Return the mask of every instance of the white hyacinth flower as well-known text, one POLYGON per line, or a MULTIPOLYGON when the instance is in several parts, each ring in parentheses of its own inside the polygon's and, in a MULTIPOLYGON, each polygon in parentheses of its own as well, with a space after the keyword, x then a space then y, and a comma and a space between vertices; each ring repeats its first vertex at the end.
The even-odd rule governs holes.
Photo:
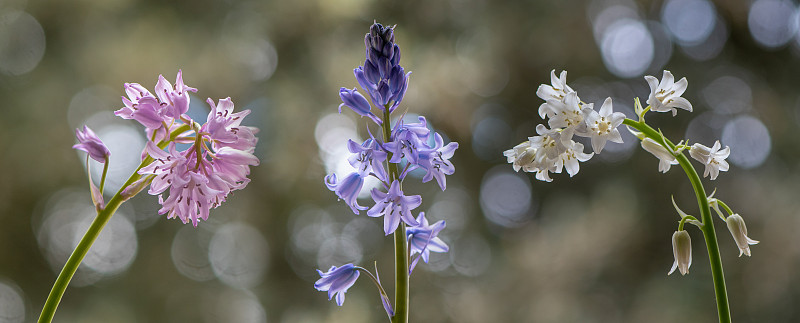
MULTIPOLYGON (((576 92, 571 92, 566 95, 563 101, 551 99, 546 102, 550 109, 547 113, 549 118, 548 123, 551 129, 564 128, 561 132, 561 137, 562 141, 566 142, 572 139, 572 135, 576 133, 580 135, 585 134, 585 127, 584 118, 581 104, 576 92)), ((582 106, 591 110, 594 104, 587 104, 582 106)))
POLYGON ((660 144, 648 137, 642 139, 641 144, 642 148, 649 152, 655 156, 659 159, 659 172, 666 173, 670 169, 671 165, 675 165, 679 163, 678 162, 674 155, 668 150, 660 144))
POLYGON ((673 273, 677 268, 682 275, 688 274, 692 261, 691 239, 687 231, 681 230, 674 233, 672 237, 672 243, 674 259, 675 259, 672 267, 668 274, 669 275, 673 273))
POLYGON ((538 136, 528 137, 532 147, 538 150, 537 154, 543 154, 549 159, 555 159, 567 149, 565 144, 572 140, 563 140, 563 131, 559 133, 558 129, 548 129, 542 124, 538 124, 536 128, 538 136))
POLYGON ((593 153, 587 154, 583 152, 584 146, 580 143, 571 141, 566 145, 567 149, 558 158, 555 163, 556 173, 560 173, 562 168, 565 168, 571 177, 577 174, 580 168, 579 163, 587 161, 593 156, 593 153))
MULTIPOLYGON (((566 84, 566 79, 567 71, 562 71, 559 77, 556 78, 555 69, 551 71, 551 85, 541 84, 537 90, 537 96, 543 100, 546 101, 553 99, 559 101, 563 101, 567 94, 575 91, 566 84)), ((539 109, 539 114, 543 119, 549 110, 547 103, 543 103, 539 109)))
POLYGON ((692 106, 690 102, 681 96, 687 88, 688 82, 685 77, 674 83, 674 77, 670 71, 664 70, 662 78, 659 84, 658 79, 652 76, 644 76, 651 90, 649 97, 646 103, 651 106, 651 111, 662 112, 672 111, 674 117, 677 113, 676 107, 692 112, 692 106))
POLYGON ((725 220, 727 224, 728 228, 732 235, 740 251, 740 258, 742 254, 749 256, 751 256, 749 245, 754 245, 760 242, 752 239, 747 236, 747 229, 745 223, 743 219, 740 215, 736 214, 732 214, 725 220))
POLYGON ((707 177, 710 173, 711 177, 711 180, 715 180, 719 174, 720 171, 726 171, 729 169, 729 165, 725 159, 729 156, 730 151, 729 145, 720 151, 721 145, 718 139, 711 148, 698 143, 693 144, 689 151, 691 157, 704 164, 705 168, 703 177, 707 177))
POLYGON ((606 99, 598 112, 590 108, 584 108, 584 121, 586 125, 588 134, 591 138, 592 147, 595 153, 600 153, 608 140, 618 143, 624 142, 617 128, 622 123, 625 118, 624 112, 613 112, 612 101, 610 97, 606 99))
POLYGON ((512 164, 514 170, 518 172, 521 168, 533 162, 536 153, 536 149, 532 148, 529 141, 526 141, 517 145, 511 149, 507 150, 503 153, 507 158, 507 162, 512 164))

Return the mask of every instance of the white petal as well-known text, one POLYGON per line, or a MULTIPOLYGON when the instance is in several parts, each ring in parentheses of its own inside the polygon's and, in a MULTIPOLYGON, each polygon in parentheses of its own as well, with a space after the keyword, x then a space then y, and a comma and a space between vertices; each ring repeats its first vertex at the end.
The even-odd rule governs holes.
POLYGON ((659 89, 661 89, 668 90, 673 88, 674 84, 674 77, 670 71, 666 70, 664 70, 662 78, 659 89))
MULTIPOLYGON (((648 84, 650 88, 651 93, 653 93, 657 90, 659 83, 658 79, 652 76, 648 75, 644 77, 648 84)), ((648 102, 646 103, 650 104, 648 99, 648 102)))
POLYGON ((610 116, 613 112, 612 104, 612 100, 609 96, 604 102, 599 111, 599 115, 605 117, 610 116))
POLYGON ((681 96, 684 93, 688 86, 688 82, 686 78, 684 77, 673 85, 673 91, 674 91, 673 95, 677 96, 681 96))
POLYGON ((619 133, 618 129, 613 129, 608 135, 608 140, 609 140, 616 143, 623 143, 623 140, 620 133, 619 133))
MULTIPOLYGON (((676 98, 672 98, 670 104, 669 102, 669 106, 679 108, 692 112, 693 110, 691 103, 686 99, 681 97, 674 97, 676 98)), ((676 112, 673 108, 673 114, 677 113, 676 112)))

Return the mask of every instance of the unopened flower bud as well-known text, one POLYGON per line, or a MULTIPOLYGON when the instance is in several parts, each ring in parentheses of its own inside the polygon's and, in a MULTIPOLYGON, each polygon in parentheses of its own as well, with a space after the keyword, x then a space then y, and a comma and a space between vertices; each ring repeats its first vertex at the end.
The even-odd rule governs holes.
POLYGON ((679 270, 682 275, 688 274, 692 261, 691 250, 691 239, 687 231, 681 230, 674 233, 672 237, 672 244, 675 261, 668 275, 673 273, 677 267, 679 270))
POLYGON ((754 245, 760 242, 752 239, 747 236, 747 229, 745 223, 743 219, 740 215, 736 214, 731 214, 726 220, 727 226, 733 237, 737 245, 740 250, 740 255, 744 254, 748 256, 751 256, 749 245, 754 245))

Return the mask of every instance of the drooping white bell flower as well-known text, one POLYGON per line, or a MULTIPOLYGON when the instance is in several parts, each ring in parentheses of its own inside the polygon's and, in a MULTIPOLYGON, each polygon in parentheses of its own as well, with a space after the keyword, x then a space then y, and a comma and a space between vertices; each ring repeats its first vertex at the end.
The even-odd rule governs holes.
POLYGON ((683 275, 687 274, 692 261, 691 238, 686 230, 675 231, 672 237, 672 241, 673 253, 675 260, 668 275, 672 274, 678 268, 680 272, 683 275))
POLYGON ((740 258, 742 254, 749 256, 751 256, 749 245, 754 245, 760 242, 752 239, 747 236, 747 229, 745 223, 743 219, 739 214, 733 214, 728 216, 726 220, 727 226, 733 237, 737 245, 740 250, 740 258))
POLYGON ((691 157, 705 165, 704 175, 702 176, 706 177, 710 174, 712 180, 716 179, 720 171, 726 171, 729 169, 729 165, 725 159, 730 155, 730 148, 728 145, 723 149, 719 149, 722 147, 718 139, 711 148, 698 143, 693 144, 689 149, 689 153, 691 157))

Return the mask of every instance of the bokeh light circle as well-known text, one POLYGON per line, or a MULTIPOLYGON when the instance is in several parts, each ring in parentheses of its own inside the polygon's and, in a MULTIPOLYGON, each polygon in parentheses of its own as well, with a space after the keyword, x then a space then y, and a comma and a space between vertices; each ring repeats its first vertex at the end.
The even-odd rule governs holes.
POLYGON ((501 226, 511 228, 521 226, 530 221, 533 215, 531 211, 534 202, 530 183, 527 178, 505 167, 499 168, 499 166, 487 172, 483 179, 480 190, 480 204, 485 217, 490 221, 501 226))
POLYGON ((680 45, 695 45, 700 43, 707 39, 713 30, 716 22, 716 11, 713 5, 707 0, 671 0, 665 3, 662 13, 662 21, 670 31, 680 45))
POLYGON ((640 21, 632 19, 622 19, 609 26, 605 31, 600 44, 603 60, 609 71, 618 76, 628 78, 642 75, 650 65, 654 58, 654 52, 655 50, 653 38, 645 24, 640 21))
POLYGON ((268 265, 269 255, 267 241, 259 231, 250 225, 242 223, 227 223, 217 230, 210 241, 208 257, 214 273, 223 283, 236 288, 251 288, 261 283, 268 265))
POLYGON ((748 26, 751 34, 757 43, 765 47, 774 48, 785 45, 796 33, 797 27, 795 16, 796 7, 791 1, 779 0, 759 0, 752 3, 748 16, 748 26))
POLYGON ((209 244, 213 233, 200 227, 196 228, 189 225, 184 225, 177 233, 173 239, 171 250, 171 257, 174 265, 179 272, 186 277, 196 281, 205 281, 213 279, 215 276, 209 260, 208 253, 209 244))
POLYGON ((731 120, 724 126, 721 139, 723 144, 730 146, 731 152, 728 160, 736 166, 747 169, 756 167, 762 164, 768 156, 771 150, 771 138, 768 129, 761 120, 751 116, 741 116, 731 120))
POLYGON ((24 301, 21 290, 13 283, 9 282, 0 281, 0 323, 20 323, 25 321, 25 316, 26 314, 24 301))
POLYGON ((8 11, 10 12, 0 13, 0 73, 10 75, 20 75, 28 73, 38 65, 44 54, 46 44, 44 31, 42 27, 36 19, 28 13, 20 11, 8 11))

